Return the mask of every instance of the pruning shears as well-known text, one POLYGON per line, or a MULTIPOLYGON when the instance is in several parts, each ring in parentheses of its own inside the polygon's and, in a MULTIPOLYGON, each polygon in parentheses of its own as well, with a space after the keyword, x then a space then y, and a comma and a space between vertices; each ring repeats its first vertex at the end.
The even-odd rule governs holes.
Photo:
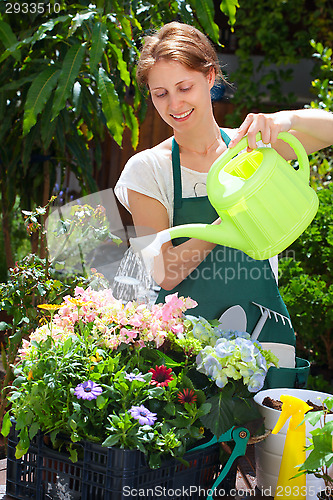
POLYGON ((230 456, 222 470, 212 486, 209 495, 207 496, 207 500, 211 500, 215 490, 223 480, 226 476, 230 469, 233 463, 237 457, 245 455, 247 444, 250 437, 250 432, 246 428, 233 426, 227 431, 218 438, 215 436, 209 441, 190 450, 192 452, 201 450, 213 445, 217 443, 225 442, 233 440, 235 442, 235 446, 230 456))

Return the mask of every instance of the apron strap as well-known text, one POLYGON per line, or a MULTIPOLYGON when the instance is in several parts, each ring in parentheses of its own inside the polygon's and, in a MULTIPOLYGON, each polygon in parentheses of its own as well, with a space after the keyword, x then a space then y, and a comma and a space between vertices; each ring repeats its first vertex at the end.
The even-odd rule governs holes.
MULTIPOLYGON (((182 186, 181 179, 180 158, 179 147, 177 143, 173 137, 172 146, 172 164, 173 174, 174 196, 174 210, 180 208, 182 204, 182 186)), ((221 136, 227 147, 228 147, 231 140, 227 133, 221 128, 220 130, 221 136)))
POLYGON ((173 174, 174 196, 174 210, 180 208, 182 204, 182 188, 181 179, 180 158, 179 147, 177 141, 176 143, 175 138, 173 138, 172 145, 172 164, 173 174))

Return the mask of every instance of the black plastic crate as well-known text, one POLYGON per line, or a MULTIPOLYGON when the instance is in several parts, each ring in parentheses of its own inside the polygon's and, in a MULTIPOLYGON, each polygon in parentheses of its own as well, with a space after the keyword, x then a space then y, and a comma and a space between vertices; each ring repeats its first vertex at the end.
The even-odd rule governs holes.
MULTIPOLYGON (((79 460, 74 463, 70 460, 68 453, 54 450, 45 443, 43 435, 39 433, 32 441, 29 450, 21 459, 15 459, 15 449, 18 439, 13 426, 8 441, 6 493, 15 499, 52 500, 124 500, 143 497, 152 500, 178 500, 182 499, 195 500, 206 497, 202 489, 210 489, 223 467, 220 461, 220 445, 216 444, 206 449, 187 453, 185 457, 189 463, 189 467, 174 459, 164 461, 160 468, 152 469, 148 466, 144 454, 137 450, 125 450, 114 448, 108 448, 86 441, 76 444, 79 460)), ((218 488, 227 491, 235 487, 236 470, 234 466, 218 488)))

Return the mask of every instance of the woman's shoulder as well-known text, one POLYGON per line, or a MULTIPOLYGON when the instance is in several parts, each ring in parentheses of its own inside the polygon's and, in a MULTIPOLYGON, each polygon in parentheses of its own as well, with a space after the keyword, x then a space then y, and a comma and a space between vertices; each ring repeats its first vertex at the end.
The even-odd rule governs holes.
POLYGON ((172 149, 172 141, 173 137, 170 137, 165 140, 151 148, 149 151, 154 155, 161 158, 165 158, 171 161, 172 149))
POLYGON ((142 150, 136 153, 130 157, 125 166, 125 167, 130 168, 135 165, 135 166, 144 165, 153 166, 160 163, 164 163, 171 160, 171 147, 167 147, 169 142, 171 145, 172 138, 170 138, 157 145, 153 147, 142 150))

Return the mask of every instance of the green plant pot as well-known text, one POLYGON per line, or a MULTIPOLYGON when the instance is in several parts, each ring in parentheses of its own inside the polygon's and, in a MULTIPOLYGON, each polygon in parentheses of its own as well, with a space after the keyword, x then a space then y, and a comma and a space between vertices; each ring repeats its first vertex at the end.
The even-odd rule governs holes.
POLYGON ((288 368, 271 366, 268 371, 263 389, 290 388, 306 388, 308 376, 310 372, 310 363, 308 360, 296 357, 296 364, 295 368, 288 368))

